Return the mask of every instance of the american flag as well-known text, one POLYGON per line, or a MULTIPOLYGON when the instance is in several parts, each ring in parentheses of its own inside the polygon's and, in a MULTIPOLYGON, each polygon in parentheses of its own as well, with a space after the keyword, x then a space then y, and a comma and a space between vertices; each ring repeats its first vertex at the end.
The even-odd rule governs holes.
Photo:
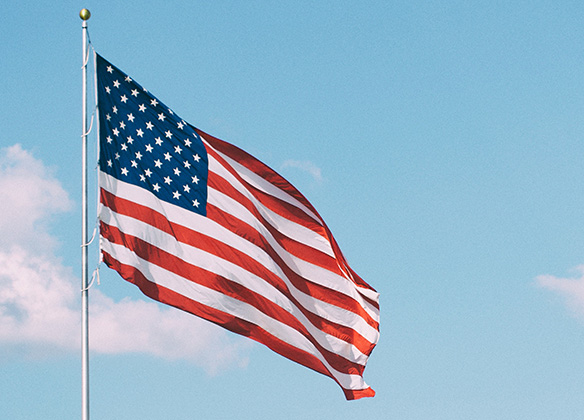
POLYGON ((379 294, 350 268, 324 221, 303 195, 273 170, 237 147, 206 134, 186 122, 122 71, 96 53, 96 64, 99 123, 100 245, 104 262, 148 296, 213 322, 229 330, 256 340, 285 357, 332 378, 340 385, 348 400, 374 396, 375 392, 363 381, 363 374, 368 358, 379 338, 379 294))

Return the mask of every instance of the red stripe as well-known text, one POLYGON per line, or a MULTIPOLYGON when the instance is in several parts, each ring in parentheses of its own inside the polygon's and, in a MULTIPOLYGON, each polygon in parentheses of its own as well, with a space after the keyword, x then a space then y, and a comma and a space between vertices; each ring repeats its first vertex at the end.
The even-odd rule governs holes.
POLYGON ((324 348, 317 342, 302 323, 289 312, 257 293, 235 282, 217 274, 187 263, 179 258, 136 237, 122 233, 119 229, 101 222, 100 230, 103 237, 112 243, 124 246, 149 263, 163 268, 184 278, 186 282, 193 282, 250 305, 272 318, 286 325, 299 332, 311 342, 333 368, 339 372, 362 375, 364 366, 350 361, 338 354, 324 348))
MULTIPOLYGON (((285 283, 272 273, 246 254, 231 247, 220 241, 178 224, 172 223, 163 215, 149 208, 115 196, 102 188, 101 193, 101 202, 113 211, 139 220, 176 237, 179 242, 185 243, 206 251, 240 266, 267 281, 284 294, 292 298, 285 283)), ((339 292, 311 282, 301 277, 289 268, 276 252, 271 248, 263 236, 250 226, 243 224, 240 220, 220 211, 213 206, 208 205, 207 210, 208 217, 230 230, 236 229, 235 233, 265 250, 269 256, 280 268, 295 288, 312 297, 352 312, 361 317, 371 326, 378 329, 378 324, 355 300, 339 292)), ((316 315, 306 309, 294 299, 294 303, 316 326, 329 322, 321 318, 315 320, 316 315)), ((357 338, 354 344, 365 354, 369 354, 375 345, 365 339, 361 340, 357 338)), ((342 339, 348 336, 353 336, 352 329, 345 327, 345 329, 332 334, 342 339)))
POLYGON ((182 226, 170 222, 163 216, 147 207, 141 206, 123 199, 115 198, 108 192, 102 190, 102 203, 117 213, 132 217, 157 228, 166 233, 172 235, 180 242, 185 243, 229 261, 256 275, 264 280, 288 298, 305 316, 314 326, 324 332, 354 345, 363 353, 368 355, 375 345, 369 341, 356 331, 351 328, 327 320, 308 310, 295 298, 291 294, 283 281, 276 275, 248 255, 217 240, 182 226))
MULTIPOLYGON (((334 238, 329 228, 325 224, 325 228, 327 232, 327 236, 329 237, 331 245, 335 254, 336 259, 343 264, 344 268, 350 272, 355 284, 373 291, 375 292, 375 289, 368 284, 359 276, 352 270, 344 256, 338 244, 334 238)), ((367 299, 378 309, 379 309, 378 303, 367 299)))
POLYGON ((370 316, 358 302, 348 295, 313 282, 300 276, 288 267, 288 266, 260 233, 252 227, 231 215, 220 210, 213 206, 207 205, 207 216, 212 219, 225 228, 230 230, 261 248, 275 261, 295 287, 299 290, 322 301, 326 302, 354 313, 362 318, 371 326, 377 330, 380 324, 370 316))
POLYGON ((354 400, 366 397, 373 397, 376 395, 375 391, 371 388, 369 387, 365 389, 361 390, 358 390, 346 389, 342 387, 344 393, 347 400, 354 400))
POLYGON ((274 185, 296 199, 309 209, 319 217, 318 213, 307 199, 293 186, 275 171, 265 164, 236 146, 214 137, 200 130, 195 128, 198 134, 215 149, 228 156, 250 170, 263 178, 268 182, 274 185))
MULTIPOLYGON (((339 274, 341 273, 334 258, 327 254, 319 250, 305 244, 297 241, 283 234, 268 222, 260 213, 253 203, 239 191, 234 188, 229 182, 217 175, 213 174, 215 176, 209 177, 209 185, 225 194, 245 207, 271 234, 276 239, 280 245, 290 253, 304 260, 339 274)), ((324 232, 321 226, 317 225, 319 229, 324 232)), ((208 217, 213 218, 209 214, 208 217)))
MULTIPOLYGON (((308 208, 319 218, 320 224, 314 225, 314 220, 298 208, 275 197, 258 190, 242 178, 235 169, 230 166, 226 161, 213 150, 207 149, 208 154, 212 155, 254 195, 265 206, 278 214, 305 226, 326 238, 331 244, 336 257, 342 262, 353 275, 355 283, 362 287, 376 291, 349 267, 347 262, 331 232, 322 218, 306 198, 282 177, 269 167, 244 151, 235 146, 207 134, 199 130, 195 130, 214 148, 228 156, 298 200, 308 208)), ((230 187, 222 186, 220 190, 228 191, 228 188, 235 190, 228 182, 224 181, 230 187)), ((372 305, 379 309, 378 303, 365 297, 372 305)), ((210 173, 209 179, 211 183, 212 178, 210 173)))
MULTIPOLYGON (((214 156, 217 161, 230 173, 263 205, 267 208, 287 218, 312 230, 316 233, 324 237, 326 233, 320 221, 315 220, 300 209, 275 197, 260 191, 245 180, 241 176, 225 159, 212 149, 208 149, 208 154, 214 156), (289 208, 289 214, 284 210, 289 208)), ((231 183, 223 179, 221 175, 210 171, 208 183, 212 183, 214 178, 219 178, 224 180, 217 189, 225 192, 232 191, 231 197, 237 195, 243 197, 248 201, 247 197, 243 196, 231 183)))
POLYGON ((135 218, 173 236, 179 241, 210 253, 237 265, 261 278, 285 295, 306 317, 314 326, 328 334, 332 335, 354 345, 364 354, 369 355, 375 345, 351 328, 327 320, 306 309, 297 299, 292 296, 286 285, 280 278, 248 255, 216 239, 168 221, 164 216, 148 208, 114 196, 102 189, 101 202, 116 213, 135 218))
MULTIPOLYGON (((217 161, 241 183, 262 205, 278 214, 310 229, 324 237, 326 233, 320 220, 316 220, 301 209, 276 197, 258 189, 243 178, 226 160, 211 148, 207 154, 214 156, 217 161)), ((235 187, 228 181, 223 180, 222 187, 216 189, 228 191, 237 191, 235 187)), ((210 172, 211 177, 218 177, 223 178, 220 174, 210 172)))
MULTIPOLYGON (((314 298, 354 313, 374 328, 378 329, 379 324, 365 311, 359 303, 352 298, 339 292, 311 282, 300 276, 289 267, 267 242, 263 236, 249 225, 244 224, 239 220, 229 214, 223 212, 213 206, 207 205, 208 216, 214 219, 220 225, 246 239, 265 251, 296 289, 314 298)), ((354 329, 335 323, 305 309, 290 293, 285 283, 278 277, 274 277, 273 273, 267 270, 268 276, 264 276, 261 271, 262 265, 251 259, 256 266, 260 267, 260 270, 248 269, 272 284, 283 293, 287 295, 312 323, 318 328, 345 341, 353 344, 364 354, 369 355, 376 345, 365 338, 354 329), (271 278, 276 278, 277 283, 272 283, 271 278)), ((204 247, 201 243, 192 241, 191 235, 182 236, 180 240, 215 254, 215 252, 204 247)), ((233 252, 240 254, 242 258, 251 258, 240 251, 233 249, 233 252)), ((173 224, 175 233, 179 231, 181 227, 173 224)), ((208 237, 203 242, 213 239, 208 237)), ((220 241, 221 246, 227 246, 220 241)), ((230 256, 224 258, 230 260, 230 256)))
POLYGON ((193 314, 223 327, 233 332, 250 338, 266 346, 277 353, 293 361, 331 378, 341 386, 347 399, 356 399, 375 395, 372 389, 356 390, 345 389, 330 373, 320 360, 313 355, 297 348, 275 337, 260 327, 230 314, 189 299, 184 296, 164 287, 151 282, 135 267, 121 263, 107 253, 103 251, 104 261, 107 266, 117 271, 125 280, 138 286, 143 293, 153 299, 193 314))
POLYGON ((183 295, 152 282, 148 279, 135 267, 121 263, 108 253, 103 250, 104 261, 109 267, 119 272, 122 277, 129 282, 137 285, 144 294, 162 303, 170 305, 210 321, 241 335, 252 338, 282 355, 325 375, 330 376, 329 372, 319 359, 313 355, 288 344, 275 337, 256 325, 227 313, 188 298, 183 295))

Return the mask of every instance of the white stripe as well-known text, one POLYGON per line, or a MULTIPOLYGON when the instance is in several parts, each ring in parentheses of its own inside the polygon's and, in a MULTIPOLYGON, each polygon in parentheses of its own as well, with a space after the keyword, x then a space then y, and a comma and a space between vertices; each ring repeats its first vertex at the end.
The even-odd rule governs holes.
MULTIPOLYGON (((361 305, 374 320, 379 321, 379 313, 378 309, 370 305, 357 291, 353 282, 339 275, 295 257, 281 248, 266 229, 253 218, 256 226, 262 228, 261 232, 274 249, 292 270, 302 277, 306 278, 312 282, 337 291, 353 298, 361 305)), ((101 187, 117 196, 151 208, 165 216, 169 221, 200 231, 202 216, 196 214, 175 205, 161 201, 145 189, 118 180, 100 171, 101 187)), ((226 211, 232 214, 237 207, 245 213, 250 213, 234 199, 232 203, 226 211)), ((249 255, 255 255, 260 248, 253 250, 242 250, 249 255)), ((317 313, 326 319, 330 319, 330 315, 321 312, 317 313)), ((363 334, 367 337, 371 337, 371 334, 363 334)), ((371 329, 378 334, 377 329, 371 329)), ((223 237, 218 238, 223 241, 223 237)), ((349 326, 353 328, 354 324, 349 326)))
POLYGON ((355 287, 359 290, 359 294, 360 293, 368 298, 377 302, 379 301, 379 293, 369 288, 364 287, 356 284, 355 287))
MULTIPOLYGON (((237 190, 250 200, 267 222, 284 235, 321 251, 333 257, 335 256, 328 239, 324 237, 304 226, 296 223, 274 212, 264 205, 234 176, 209 154, 209 172, 224 179, 237 190)), ((213 205, 212 198, 210 193, 208 198, 213 205)), ((319 226, 322 223, 317 222, 319 226)))
MULTIPOLYGON (((370 325, 359 315, 353 312, 323 301, 316 301, 320 304, 316 305, 313 297, 297 289, 274 260, 261 248, 227 229, 210 219, 185 210, 177 206, 160 201, 147 191, 129 184, 123 185, 117 180, 115 188, 121 198, 126 198, 145 206, 151 205, 171 222, 199 232, 226 244, 247 255, 285 282, 286 286, 294 298, 307 310, 327 320, 344 326, 353 329, 359 328, 359 333, 369 341, 373 343, 377 342, 379 334, 378 330, 370 325)), ((276 250, 287 265, 293 267, 298 264, 314 267, 326 273, 330 272, 306 263, 302 260, 296 259, 281 248, 273 238, 269 237, 267 239, 276 250)), ((104 207, 99 219, 106 221, 108 216, 109 208, 104 207)), ((296 273, 300 276, 306 278, 305 273, 296 273)), ((107 190, 111 186, 101 185, 107 190)), ((361 297, 354 291, 356 296, 362 301, 361 297)), ((141 237, 140 233, 133 236, 141 237)), ((172 250, 175 255, 178 250, 172 250)), ((343 281, 347 280, 339 277, 343 281)))
MULTIPOLYGON (((268 194, 278 198, 298 208, 308 215, 320 224, 321 224, 321 219, 302 203, 295 198, 247 168, 239 163, 235 160, 214 148, 207 142, 205 138, 201 137, 206 147, 212 149, 223 158, 239 173, 241 177, 256 188, 268 194)), ((211 158, 208 163, 211 165, 211 158)))
MULTIPOLYGON (((150 225, 128 216, 114 213, 108 209, 99 217, 103 222, 118 229, 126 234, 137 237, 156 247, 173 255, 189 264, 217 274, 239 284, 261 295, 297 318, 324 348, 335 353, 344 355, 347 359, 365 365, 367 357, 351 344, 327 334, 315 327, 295 305, 283 294, 263 279, 228 260, 223 259, 215 255, 186 244, 178 242, 173 236, 157 229, 150 225)), ((320 307, 325 304, 324 311, 328 310, 337 323, 349 324, 351 320, 346 317, 354 318, 355 314, 317 300, 298 291, 291 292, 301 305, 312 307, 320 307)), ((213 222, 205 222, 209 224, 213 222)))
MULTIPOLYGON (((208 218, 186 211, 184 216, 189 216, 192 220, 180 219, 181 215, 177 215, 177 221, 173 221, 173 211, 180 213, 185 211, 179 207, 164 203, 156 202, 164 207, 156 210, 163 211, 169 221, 193 230, 224 243, 246 255, 264 267, 282 280, 293 297, 307 310, 331 322, 339 324, 348 328, 357 330, 366 339, 372 343, 376 343, 379 336, 379 331, 370 325, 359 315, 353 312, 336 306, 328 302, 317 300, 312 296, 297 289, 275 261, 261 248, 234 233, 208 218)), ((111 209, 103 206, 99 219, 111 225, 111 209)), ((132 197, 138 201, 148 201, 143 199, 152 195, 145 190, 137 189, 132 197)), ((140 227, 133 235, 139 237, 144 238, 140 227)), ((179 255, 180 249, 168 250, 175 255, 179 255)), ((282 251, 283 259, 292 258, 286 252, 282 251)), ((122 227, 121 231, 129 231, 128 227, 122 227)), ((195 265, 197 260, 193 260, 195 265)))
MULTIPOLYGON (((222 164, 209 154, 209 171, 221 176, 240 192, 249 198, 268 223, 285 235, 297 241, 322 251, 332 257, 337 258, 328 239, 303 226, 289 220, 272 211, 256 199, 222 164), (281 228, 291 223, 306 231, 307 236, 296 236, 294 229, 286 230, 281 228), (309 238, 315 239, 321 246, 310 240, 309 238)), ((221 156, 238 172, 241 177, 261 191, 278 198, 298 208, 314 219, 316 223, 322 226, 324 223, 321 218, 296 199, 228 156, 212 147, 206 140, 202 138, 206 146, 221 156)), ((353 284, 352 285, 362 290, 362 294, 375 301, 379 301, 379 294, 373 290, 353 284)), ((373 319, 379 322, 379 312, 377 308, 365 301, 363 304, 367 309, 373 319)))
POLYGON ((175 274, 141 259, 125 247, 111 243, 103 238, 102 248, 121 263, 135 267, 150 281, 186 297, 191 300, 235 316, 240 319, 259 326, 273 336, 297 348, 315 356, 327 367, 333 377, 337 379, 343 388, 357 390, 364 389, 368 387, 361 376, 341 373, 332 368, 309 340, 296 330, 266 315, 252 306, 218 292, 189 281, 175 274))
POLYGON ((223 211, 230 214, 245 223, 251 226, 261 234, 268 242, 271 247, 282 259, 288 267, 298 275, 316 284, 322 285, 324 287, 338 291, 356 300, 372 318, 377 321, 379 316, 377 308, 369 304, 356 289, 355 285, 352 281, 341 275, 297 257, 289 252, 279 244, 261 222, 257 220, 253 214, 246 208, 237 201, 228 196, 213 189, 209 188, 208 201, 219 208, 223 211))

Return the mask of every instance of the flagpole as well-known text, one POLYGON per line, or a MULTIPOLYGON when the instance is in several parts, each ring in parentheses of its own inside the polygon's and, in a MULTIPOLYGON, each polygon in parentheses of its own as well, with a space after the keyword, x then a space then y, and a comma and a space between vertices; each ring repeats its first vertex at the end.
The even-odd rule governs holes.
POLYGON ((82 9, 79 14, 82 21, 83 63, 82 70, 82 82, 83 86, 82 95, 82 191, 82 289, 81 287, 82 309, 81 319, 82 327, 82 338, 81 342, 82 356, 82 420, 89 420, 89 341, 88 296, 88 228, 87 224, 88 216, 88 208, 87 195, 88 191, 87 180, 87 68, 88 59, 87 28, 87 21, 91 15, 88 9, 82 9))

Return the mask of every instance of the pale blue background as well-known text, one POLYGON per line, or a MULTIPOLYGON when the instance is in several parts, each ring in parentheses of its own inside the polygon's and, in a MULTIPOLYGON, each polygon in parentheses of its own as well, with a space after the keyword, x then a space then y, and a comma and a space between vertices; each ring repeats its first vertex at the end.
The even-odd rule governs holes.
MULTIPOLYGON (((584 319, 573 314, 558 295, 536 285, 537 275, 570 276, 569 270, 584 263, 584 164, 584 3, 576 1, 382 1, 360 2, 320 1, 88 1, 3 2, 0 13, 0 148, 17 143, 48 165, 76 203, 76 209, 53 219, 51 231, 63 242, 57 254, 80 276, 81 22, 77 14, 83 6, 91 9, 90 36, 96 49, 198 128, 242 147, 285 175, 311 200, 330 226, 353 268, 381 294, 381 339, 365 371, 365 380, 378 392, 376 398, 347 403, 336 383, 253 344, 246 367, 231 367, 212 376, 188 361, 170 361, 144 354, 91 355, 91 413, 93 419, 341 419, 348 418, 425 419, 581 419, 584 402, 584 319), (322 180, 284 163, 289 160, 310 162, 321 171, 322 180)), ((76 350, 31 359, 0 343, 0 417, 13 420, 78 418, 80 414, 80 356, 76 350)), ((99 289, 114 299, 141 294, 104 269, 99 289)))

